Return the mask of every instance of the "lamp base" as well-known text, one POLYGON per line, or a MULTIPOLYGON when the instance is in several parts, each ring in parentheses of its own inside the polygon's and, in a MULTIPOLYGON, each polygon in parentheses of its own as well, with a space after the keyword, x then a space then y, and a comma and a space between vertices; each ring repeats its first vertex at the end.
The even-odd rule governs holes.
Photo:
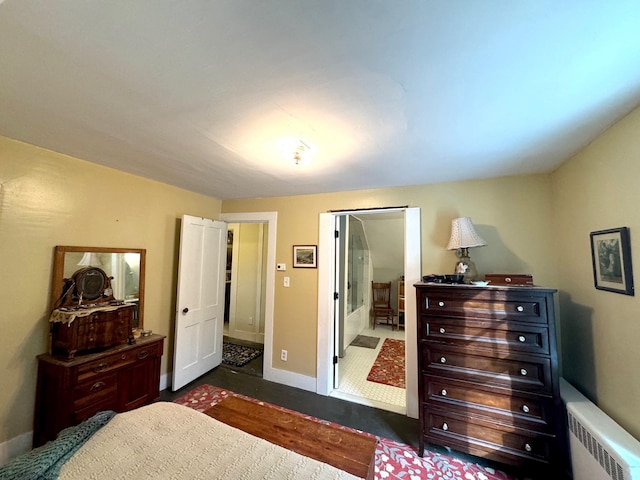
POLYGON ((475 264, 468 255, 468 248, 461 248, 457 254, 460 257, 454 268, 454 274, 464 274, 463 283, 469 283, 477 279, 478 273, 475 264))

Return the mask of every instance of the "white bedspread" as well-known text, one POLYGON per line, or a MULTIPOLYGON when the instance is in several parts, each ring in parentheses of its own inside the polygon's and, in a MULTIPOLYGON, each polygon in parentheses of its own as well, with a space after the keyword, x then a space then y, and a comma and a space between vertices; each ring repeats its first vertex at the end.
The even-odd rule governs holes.
POLYGON ((356 479, 357 477, 324 463, 305 457, 234 428, 187 407, 173 403, 159 402, 128 412, 119 414, 87 441, 62 468, 59 480, 155 479, 245 479, 249 480, 276 479, 356 479))

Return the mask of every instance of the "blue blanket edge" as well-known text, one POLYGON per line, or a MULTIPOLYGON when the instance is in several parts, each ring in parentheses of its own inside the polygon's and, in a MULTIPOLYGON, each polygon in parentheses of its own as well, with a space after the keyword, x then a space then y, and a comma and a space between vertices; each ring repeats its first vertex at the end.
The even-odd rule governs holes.
POLYGON ((98 413, 76 426, 69 427, 60 432, 57 438, 40 447, 34 449, 15 458, 0 468, 0 479, 5 480, 54 480, 58 478, 62 465, 96 432, 110 421, 116 413, 108 409, 98 413))

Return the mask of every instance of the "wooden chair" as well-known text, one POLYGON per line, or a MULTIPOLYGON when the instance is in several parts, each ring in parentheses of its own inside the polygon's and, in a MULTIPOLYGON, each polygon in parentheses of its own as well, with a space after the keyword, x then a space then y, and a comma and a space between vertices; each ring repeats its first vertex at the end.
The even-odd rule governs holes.
POLYGON ((396 327, 394 320, 394 311, 391 306, 391 301, 390 297, 391 293, 391 283, 382 283, 372 282, 372 295, 371 310, 374 330, 379 321, 383 321, 387 324, 391 324, 394 331, 396 327))

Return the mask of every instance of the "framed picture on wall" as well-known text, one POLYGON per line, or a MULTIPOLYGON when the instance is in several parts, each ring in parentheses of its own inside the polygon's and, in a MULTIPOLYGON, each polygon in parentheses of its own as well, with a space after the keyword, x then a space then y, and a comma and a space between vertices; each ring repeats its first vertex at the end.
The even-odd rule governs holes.
POLYGON ((293 268, 317 268, 317 245, 293 245, 293 268))
POLYGON ((595 287, 596 289, 634 296, 634 290, 629 229, 625 227, 611 229, 592 232, 590 233, 591 243, 592 261, 595 287))

